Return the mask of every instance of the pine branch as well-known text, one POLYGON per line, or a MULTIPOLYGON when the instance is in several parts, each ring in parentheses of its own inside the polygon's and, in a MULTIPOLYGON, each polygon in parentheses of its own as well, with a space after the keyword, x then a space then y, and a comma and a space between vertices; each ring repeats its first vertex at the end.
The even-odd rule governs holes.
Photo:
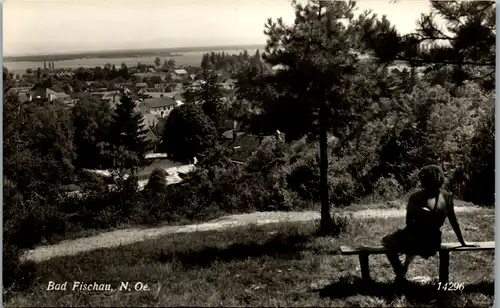
POLYGON ((443 65, 462 65, 483 66, 485 67, 490 66, 495 66, 495 62, 482 62, 484 63, 478 62, 463 61, 443 60, 422 60, 412 59, 406 58, 402 56, 397 56, 397 58, 393 61, 401 61, 410 62, 418 65, 415 66, 421 66, 434 64, 443 65))

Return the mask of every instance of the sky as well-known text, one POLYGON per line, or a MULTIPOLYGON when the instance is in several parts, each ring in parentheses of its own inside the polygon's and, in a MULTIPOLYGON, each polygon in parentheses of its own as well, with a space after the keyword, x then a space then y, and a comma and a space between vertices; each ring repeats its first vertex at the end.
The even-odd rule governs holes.
MULTIPOLYGON (((30 54, 44 54, 121 49, 158 48, 208 46, 265 44, 264 25, 269 17, 275 18, 282 17, 286 23, 293 23, 294 14, 289 0, 3 0, 3 55, 8 56, 30 54)), ((429 12, 429 2, 425 0, 400 0, 392 4, 390 0, 362 0, 357 2, 360 10, 370 9, 379 15, 386 15, 401 33, 407 33, 413 31, 420 14, 429 12)))

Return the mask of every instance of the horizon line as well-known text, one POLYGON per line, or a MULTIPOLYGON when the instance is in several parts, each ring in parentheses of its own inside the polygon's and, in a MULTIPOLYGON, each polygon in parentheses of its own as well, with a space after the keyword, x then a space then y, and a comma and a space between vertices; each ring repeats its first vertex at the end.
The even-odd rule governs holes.
POLYGON ((265 43, 254 43, 252 44, 238 44, 216 45, 197 45, 185 46, 165 47, 139 48, 126 48, 108 49, 80 51, 55 52, 53 53, 35 53, 13 54, 3 54, 1 58, 16 58, 21 57, 40 56, 59 56, 70 55, 91 54, 113 52, 138 51, 156 51, 172 49, 173 50, 183 51, 182 49, 202 48, 211 49, 224 49, 230 47, 265 46, 265 43))

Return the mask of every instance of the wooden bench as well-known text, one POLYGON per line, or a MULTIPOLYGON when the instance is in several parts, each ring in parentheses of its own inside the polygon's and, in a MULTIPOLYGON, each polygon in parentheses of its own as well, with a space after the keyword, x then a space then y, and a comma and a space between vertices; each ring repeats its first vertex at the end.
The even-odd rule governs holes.
MULTIPOLYGON (((470 242, 470 244, 475 244, 479 247, 464 247, 459 243, 443 243, 439 252, 439 282, 448 282, 449 272, 449 255, 450 251, 478 251, 495 250, 495 244, 494 240, 489 242, 470 242)), ((374 254, 384 254, 388 252, 388 249, 383 246, 361 246, 357 247, 341 246, 339 251, 343 255, 359 255, 362 279, 371 280, 369 269, 369 255, 374 254)))

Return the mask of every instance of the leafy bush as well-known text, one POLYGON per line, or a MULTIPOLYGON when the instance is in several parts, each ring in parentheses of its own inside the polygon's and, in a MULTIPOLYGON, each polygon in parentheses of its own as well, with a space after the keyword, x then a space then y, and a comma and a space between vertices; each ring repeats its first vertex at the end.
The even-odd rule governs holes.
POLYGON ((305 139, 303 139, 291 145, 290 169, 287 181, 288 181, 288 187, 302 198, 307 200, 311 200, 316 202, 320 200, 319 193, 319 183, 320 179, 319 168, 318 146, 315 144, 310 144, 308 145, 305 139))
POLYGON ((215 146, 217 138, 217 131, 213 122, 203 111, 199 106, 192 104, 186 104, 174 109, 169 115, 165 128, 163 138, 164 151, 171 156, 179 160, 184 160, 191 161, 197 155, 215 146))
POLYGON ((145 192, 148 193, 153 194, 153 195, 162 193, 166 191, 167 181, 166 182, 167 173, 166 171, 160 168, 155 168, 150 175, 148 182, 144 188, 145 192))
POLYGON ((8 209, 9 213, 5 220, 4 236, 6 241, 11 244, 16 246, 21 249, 28 248, 32 248, 43 240, 49 240, 55 235, 65 233, 67 226, 63 214, 56 209, 45 203, 39 200, 25 200, 17 204, 17 209, 8 209))
POLYGON ((472 140, 480 128, 486 114, 492 114, 494 93, 482 90, 477 84, 467 83, 462 86, 451 89, 446 89, 438 85, 430 87, 424 82, 414 87, 412 92, 394 99, 397 104, 404 107, 403 111, 392 116, 387 123, 385 135, 382 139, 378 164, 373 170, 376 174, 371 179, 372 184, 380 177, 386 177, 392 174, 407 192, 416 184, 411 178, 417 169, 429 164, 436 164, 441 165, 447 178, 453 178, 448 186, 461 198, 466 197, 459 187, 466 177, 460 177, 460 173, 465 172, 464 162, 471 160, 471 148, 472 140))
POLYGON ((8 243, 4 241, 3 248, 3 284, 4 288, 17 289, 24 289, 29 287, 34 280, 35 276, 35 267, 33 262, 24 262, 20 260, 21 255, 22 257, 23 250, 19 248, 15 245, 8 243))
POLYGON ((89 221, 92 224, 88 227, 99 228, 112 228, 116 227, 121 220, 121 210, 113 206, 107 206, 97 212, 95 216, 89 221))
POLYGON ((476 132, 470 143, 470 147, 469 154, 466 160, 455 169, 451 179, 448 184, 448 187, 464 200, 480 204, 493 205, 495 198, 495 165, 494 148, 495 132, 494 113, 492 109, 491 113, 487 114, 482 117, 482 124, 476 132))
POLYGON ((356 192, 358 184, 354 178, 348 173, 342 173, 335 176, 329 176, 329 197, 330 203, 336 206, 346 206, 351 204, 356 198, 356 192))
POLYGON ((339 157, 334 156, 330 157, 330 164, 328 172, 329 198, 331 203, 337 206, 345 206, 351 204, 356 198, 357 192, 359 187, 359 183, 349 170, 349 166, 353 160, 353 156, 347 156, 339 157))
POLYGON ((396 200, 400 198, 405 194, 403 188, 396 179, 393 174, 388 177, 381 177, 374 185, 374 190, 372 196, 374 200, 383 201, 389 201, 396 200))
POLYGON ((21 195, 14 184, 7 179, 5 182, 4 193, 4 230, 3 228, 4 267, 3 282, 5 287, 23 288, 29 286, 33 278, 34 269, 32 263, 21 263, 20 258, 25 249, 32 248, 44 240, 48 240, 52 239, 54 235, 63 234, 66 230, 66 222, 62 214, 57 211, 56 205, 47 203, 43 200, 31 198, 21 195))
POLYGON ((293 169, 291 173, 288 178, 288 187, 293 191, 297 193, 301 198, 306 199, 318 201, 319 199, 319 183, 320 179, 319 174, 319 167, 311 164, 309 165, 303 164, 305 165, 300 165, 293 169))

